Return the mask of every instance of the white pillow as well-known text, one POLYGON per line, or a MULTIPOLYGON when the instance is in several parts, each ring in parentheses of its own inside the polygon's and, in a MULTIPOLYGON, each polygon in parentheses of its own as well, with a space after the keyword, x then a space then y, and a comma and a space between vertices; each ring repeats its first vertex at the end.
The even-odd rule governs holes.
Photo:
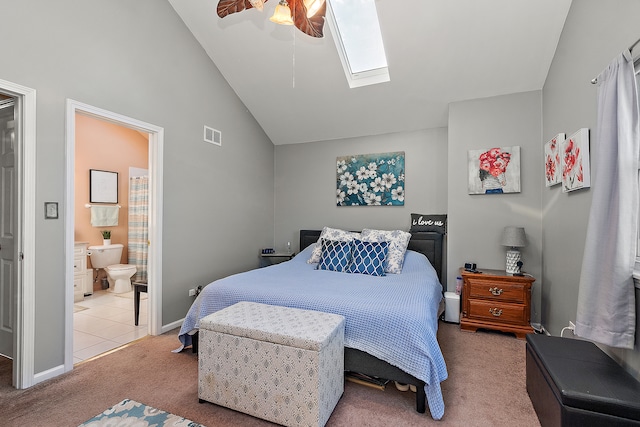
POLYGON ((385 272, 393 274, 401 274, 403 265, 405 254, 411 235, 410 233, 399 230, 393 230, 389 231, 385 230, 363 229, 361 233, 361 240, 371 242, 381 242, 385 241, 389 242, 389 246, 386 265, 385 272))
POLYGON ((316 263, 320 262, 322 251, 322 239, 337 241, 352 242, 355 238, 360 239, 360 233, 347 231, 328 227, 324 227, 317 242, 316 242, 310 258, 307 261, 307 263, 316 263))

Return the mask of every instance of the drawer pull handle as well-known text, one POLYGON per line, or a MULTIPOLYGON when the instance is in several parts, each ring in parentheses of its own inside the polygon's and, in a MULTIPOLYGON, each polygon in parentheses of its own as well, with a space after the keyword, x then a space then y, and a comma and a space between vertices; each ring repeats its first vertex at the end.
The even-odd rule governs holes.
POLYGON ((495 296, 499 296, 503 293, 503 289, 499 289, 498 287, 491 287, 490 289, 489 287, 489 292, 493 294, 495 296))
POLYGON ((494 308, 490 308, 489 311, 492 315, 496 317, 500 317, 503 311, 502 309, 494 308))

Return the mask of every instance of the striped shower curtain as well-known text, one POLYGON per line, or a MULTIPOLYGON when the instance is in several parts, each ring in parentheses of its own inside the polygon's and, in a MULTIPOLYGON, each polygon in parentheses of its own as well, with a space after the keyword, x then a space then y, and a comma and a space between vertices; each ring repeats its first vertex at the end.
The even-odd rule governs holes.
POLYGON ((129 187, 128 229, 128 264, 136 264, 137 272, 131 281, 147 283, 148 232, 148 177, 144 177, 134 177, 130 178, 129 187))

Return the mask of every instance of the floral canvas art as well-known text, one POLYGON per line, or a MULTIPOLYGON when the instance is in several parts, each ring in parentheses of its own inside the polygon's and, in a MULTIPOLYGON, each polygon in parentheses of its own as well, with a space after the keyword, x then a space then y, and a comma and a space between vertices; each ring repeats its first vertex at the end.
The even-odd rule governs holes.
POLYGON ((545 182, 547 187, 549 187, 560 183, 562 175, 561 174, 562 167, 560 161, 560 145, 565 141, 565 133, 559 133, 544 145, 545 169, 545 182))
POLYGON ((520 193, 520 146, 514 146, 512 147, 495 147, 487 149, 477 150, 469 150, 468 155, 468 190, 469 194, 487 194, 520 193))
POLYGON ((562 164, 562 181, 563 192, 567 192, 590 187, 590 169, 589 146, 589 132, 588 128, 582 128, 564 140, 560 149, 561 160, 562 164))
POLYGON ((337 158, 337 206, 404 206, 405 194, 405 152, 400 152, 343 156, 337 158))

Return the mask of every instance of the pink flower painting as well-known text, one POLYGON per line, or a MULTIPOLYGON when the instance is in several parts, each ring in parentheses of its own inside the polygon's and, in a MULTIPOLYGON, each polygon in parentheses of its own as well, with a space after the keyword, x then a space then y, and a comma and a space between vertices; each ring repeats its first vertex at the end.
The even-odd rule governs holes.
POLYGON ((547 187, 548 187, 561 183, 561 174, 562 166, 560 160, 560 152, 559 150, 560 146, 565 139, 565 133, 560 133, 545 144, 544 148, 545 164, 545 182, 547 187))
POLYGON ((583 188, 590 187, 589 149, 589 134, 587 128, 583 128, 565 139, 559 152, 561 157, 562 172, 563 192, 568 192, 583 188))
POLYGON ((493 147, 493 148, 482 150, 469 150, 468 157, 469 194, 496 194, 520 192, 520 147, 493 147))

